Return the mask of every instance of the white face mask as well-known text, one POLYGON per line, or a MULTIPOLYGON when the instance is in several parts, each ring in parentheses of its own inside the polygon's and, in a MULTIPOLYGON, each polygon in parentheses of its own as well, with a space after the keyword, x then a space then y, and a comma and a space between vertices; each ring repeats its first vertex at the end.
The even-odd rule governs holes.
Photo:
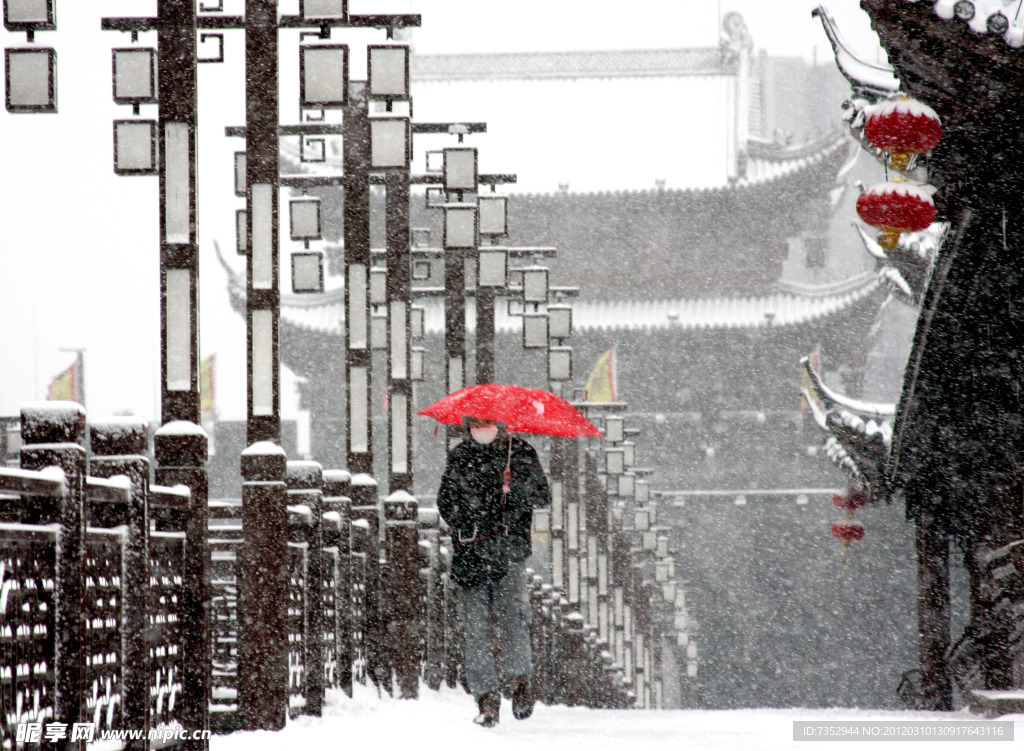
POLYGON ((488 425, 490 426, 472 427, 470 431, 472 438, 477 442, 483 445, 491 444, 496 438, 498 433, 498 425, 488 425))

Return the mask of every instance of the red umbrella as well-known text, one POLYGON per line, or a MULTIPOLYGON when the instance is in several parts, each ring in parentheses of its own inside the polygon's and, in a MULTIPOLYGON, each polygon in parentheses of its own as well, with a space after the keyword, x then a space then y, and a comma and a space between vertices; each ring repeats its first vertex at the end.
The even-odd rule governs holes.
POLYGON ((602 437, 601 432, 566 400, 548 391, 501 384, 480 384, 465 387, 446 396, 422 410, 418 414, 429 416, 445 424, 461 424, 462 417, 476 417, 505 423, 510 432, 572 437, 587 436, 602 437))

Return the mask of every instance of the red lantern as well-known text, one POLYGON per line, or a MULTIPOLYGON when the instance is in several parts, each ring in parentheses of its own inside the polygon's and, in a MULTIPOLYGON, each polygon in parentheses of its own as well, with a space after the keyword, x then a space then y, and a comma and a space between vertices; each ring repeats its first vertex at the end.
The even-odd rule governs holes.
POLYGON ((884 248, 891 249, 896 247, 900 233, 924 230, 935 220, 936 210, 931 197, 923 190, 905 181, 891 181, 874 185, 859 196, 856 206, 857 213, 864 222, 883 231, 879 242, 884 248))
POLYGON ((846 494, 835 494, 833 497, 833 502, 836 507, 851 512, 861 508, 867 503, 867 498, 864 492, 858 489, 848 488, 846 494))
POLYGON ((901 171, 906 169, 911 154, 920 154, 931 150, 940 142, 942 134, 941 121, 933 109, 916 100, 905 97, 882 102, 873 109, 865 124, 865 135, 874 146, 892 155, 890 166, 901 171))
POLYGON ((833 536, 843 542, 844 547, 848 547, 853 542, 861 541, 865 534, 865 528, 860 522, 852 519, 842 519, 833 523, 831 527, 831 532, 833 536))

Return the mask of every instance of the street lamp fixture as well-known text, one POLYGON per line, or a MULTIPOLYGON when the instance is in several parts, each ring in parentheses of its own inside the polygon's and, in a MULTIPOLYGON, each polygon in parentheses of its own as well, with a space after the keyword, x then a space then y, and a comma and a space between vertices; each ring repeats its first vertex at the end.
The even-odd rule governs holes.
POLYGON ((347 0, 300 0, 300 14, 303 19, 312 21, 327 20, 336 20, 347 21, 348 17, 347 0))
POLYGON ((113 100, 119 104, 129 104, 136 108, 143 103, 153 103, 157 102, 156 89, 156 51, 151 48, 117 48, 112 50, 113 90, 113 100))
POLYGON ((544 267, 534 266, 523 268, 523 296, 524 302, 541 304, 548 302, 548 269, 544 267))
POLYGON ((246 152, 242 151, 234 153, 234 191, 236 196, 242 198, 246 197, 246 152))
POLYGON ((320 199, 315 197, 302 197, 292 199, 289 204, 291 239, 297 241, 319 240, 322 238, 320 204, 320 199))
POLYGON ((115 120, 114 125, 114 173, 121 175, 148 175, 157 173, 156 120, 115 120))
POLYGON ((604 433, 606 438, 609 442, 616 443, 622 441, 624 436, 623 425, 623 418, 616 416, 608 416, 605 418, 604 433))
POLYGON ((236 211, 236 250, 239 255, 247 255, 247 212, 244 208, 236 211))
POLYGON ((620 448, 605 448, 606 469, 606 473, 610 475, 621 475, 624 471, 624 451, 620 448))
POLYGON ((477 247, 477 230, 476 226, 477 212, 475 204, 447 204, 444 208, 445 217, 443 239, 443 245, 445 249, 472 249, 477 247))
POLYGON ((410 378, 414 381, 424 381, 424 360, 425 348, 421 347, 412 347, 410 353, 410 378))
POLYGON ((300 252, 291 254, 291 267, 292 289, 295 294, 308 293, 320 293, 324 291, 323 255, 319 252, 300 252))
POLYGON ((371 305, 384 305, 387 301, 387 272, 385 268, 379 267, 375 267, 370 269, 370 276, 369 293, 371 305))
POLYGON ((506 196, 479 196, 478 205, 480 229, 479 230, 481 235, 493 237, 502 237, 508 235, 508 202, 506 196))
POLYGON ((408 100, 410 95, 409 54, 409 47, 405 45, 368 45, 368 74, 369 78, 368 97, 372 99, 384 99, 388 101, 408 100))
POLYGON ((307 109, 338 108, 347 104, 348 86, 348 45, 308 45, 300 47, 300 106, 307 109))
POLYGON ((550 381, 559 382, 566 382, 572 380, 572 347, 550 347, 548 358, 548 376, 550 381))
POLYGON ((166 349, 165 382, 166 389, 170 391, 189 391, 192 384, 193 368, 191 351, 193 277, 189 269, 166 269, 166 349))
POLYGON ((635 498, 636 502, 644 504, 648 503, 650 496, 650 486, 648 482, 644 481, 639 481, 636 483, 635 498))
POLYGON ((4 18, 4 26, 9 31, 25 31, 29 36, 29 42, 34 31, 56 30, 54 0, 4 0, 3 4, 4 18))
POLYGON ((371 169, 408 168, 410 157, 410 127, 409 118, 402 116, 379 116, 370 119, 371 163, 371 169))
POLYGON ((546 313, 524 313, 523 318, 523 348, 533 349, 547 348, 549 344, 548 327, 548 319, 546 313))
POLYGON ((424 336, 424 319, 425 309, 421 306, 412 306, 410 309, 410 336, 414 339, 422 339, 424 336))
POLYGON ((477 284, 481 287, 505 288, 507 284, 507 252, 503 249, 493 249, 485 247, 478 252, 478 273, 477 284))
POLYGON ((450 192, 457 191, 476 192, 478 182, 477 149, 466 147, 455 147, 443 149, 444 163, 443 169, 445 190, 450 192))
POLYGON ((561 340, 570 338, 572 331, 572 307, 567 305, 552 305, 548 307, 549 325, 550 338, 561 340))
POLYGON ((7 48, 5 52, 6 98, 6 108, 8 112, 57 113, 56 88, 56 51, 51 48, 7 48))

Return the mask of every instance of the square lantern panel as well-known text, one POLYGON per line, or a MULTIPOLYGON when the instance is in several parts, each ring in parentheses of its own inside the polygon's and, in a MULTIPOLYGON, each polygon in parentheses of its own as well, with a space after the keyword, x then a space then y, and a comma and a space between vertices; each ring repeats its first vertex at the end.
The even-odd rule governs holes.
POLYGON ((55 0, 3 0, 4 24, 5 28, 10 31, 35 31, 56 30, 56 24, 54 4, 55 0))
POLYGON ((301 142, 301 148, 300 161, 308 163, 321 163, 326 161, 326 142, 324 138, 318 138, 303 136, 301 142))
POLYGON ((409 98, 410 85, 409 64, 409 47, 405 45, 368 45, 368 95, 370 99, 405 100, 409 98))
POLYGON ((318 240, 322 238, 320 208, 320 199, 312 197, 293 198, 289 203, 290 227, 291 240, 300 241, 318 240))
POLYGON ((476 206, 471 204, 463 205, 449 205, 445 207, 445 217, 443 243, 443 247, 447 249, 457 248, 468 249, 477 248, 476 221, 476 206))
POLYGON ((572 380, 572 349, 569 347, 551 347, 549 351, 548 364, 549 380, 557 382, 563 382, 572 380))
POLYGON ((372 316, 370 323, 370 340, 371 348, 375 350, 383 350, 387 348, 388 325, 388 320, 386 316, 382 315, 380 316, 372 316))
POLYGON ((634 529, 638 531, 647 531, 650 527, 650 518, 647 509, 638 509, 634 511, 634 529))
POLYGON ((508 201, 506 196, 478 196, 478 207, 480 219, 480 234, 491 237, 498 237, 508 235, 508 201))
POLYGON ((623 474, 618 476, 617 481, 617 496, 624 498, 633 498, 635 495, 635 475, 629 474, 623 474))
POLYGON ((410 351, 410 379, 414 381, 424 381, 424 364, 425 348, 421 347, 412 347, 410 351))
POLYGON ((371 168, 376 169, 399 168, 408 168, 410 157, 409 119, 405 117, 376 117, 370 119, 371 159, 371 168))
POLYGON ((117 175, 142 175, 157 174, 157 155, 156 120, 116 120, 114 124, 114 170, 117 175))
POLYGON ((292 291, 297 294, 306 293, 320 293, 324 291, 324 278, 323 255, 318 252, 303 252, 291 254, 292 291))
POLYGON ((465 147, 444 148, 444 164, 443 168, 444 178, 444 186, 447 191, 476 191, 478 182, 477 165, 477 149, 465 147))
POLYGON ((624 433, 623 428, 623 420, 621 417, 609 416, 605 418, 604 434, 607 440, 614 443, 622 441, 624 433))
POLYGON ((10 112, 57 113, 56 86, 56 51, 51 48, 5 48, 6 109, 10 112))
POLYGON ((311 45, 300 47, 300 105, 304 108, 335 108, 344 106, 347 102, 348 78, 348 45, 311 45))
POLYGON ((236 250, 239 255, 247 255, 247 212, 244 208, 236 211, 236 250))
POLYGON ((156 52, 153 48, 120 48, 112 50, 113 90, 113 98, 116 103, 125 104, 153 103, 157 101, 155 72, 156 52))
POLYGON ((541 267, 530 267, 523 270, 523 298, 525 302, 532 303, 546 303, 548 299, 548 269, 541 267))
POLYGON ((247 173, 247 161, 246 152, 242 151, 234 153, 234 189, 235 195, 242 198, 246 197, 247 173))
POLYGON ((374 305, 381 305, 387 303, 387 273, 385 268, 377 267, 371 268, 370 279, 370 303, 374 305))
POLYGON ((328 19, 336 19, 343 20, 348 18, 348 4, 347 0, 300 0, 300 16, 305 19, 313 20, 328 19))
POLYGON ((416 260, 412 261, 411 274, 413 281, 428 281, 431 276, 431 264, 430 260, 416 260))
POLYGON ((552 305, 548 307, 550 335, 552 339, 566 339, 570 337, 572 332, 572 310, 571 306, 565 305, 552 305))
POLYGON ((623 453, 621 449, 609 448, 605 449, 606 469, 606 473, 610 475, 619 475, 624 472, 623 453))
POLYGON ((424 335, 424 324, 425 308, 421 306, 410 306, 410 336, 414 339, 421 339, 424 335))
POLYGON ((507 253, 505 249, 498 250, 482 248, 478 255, 478 264, 479 274, 478 283, 480 287, 499 288, 505 288, 507 284, 507 253))
POLYGON ((547 315, 543 313, 526 313, 523 317, 523 347, 528 349, 547 348, 549 343, 548 330, 548 322, 547 315))

